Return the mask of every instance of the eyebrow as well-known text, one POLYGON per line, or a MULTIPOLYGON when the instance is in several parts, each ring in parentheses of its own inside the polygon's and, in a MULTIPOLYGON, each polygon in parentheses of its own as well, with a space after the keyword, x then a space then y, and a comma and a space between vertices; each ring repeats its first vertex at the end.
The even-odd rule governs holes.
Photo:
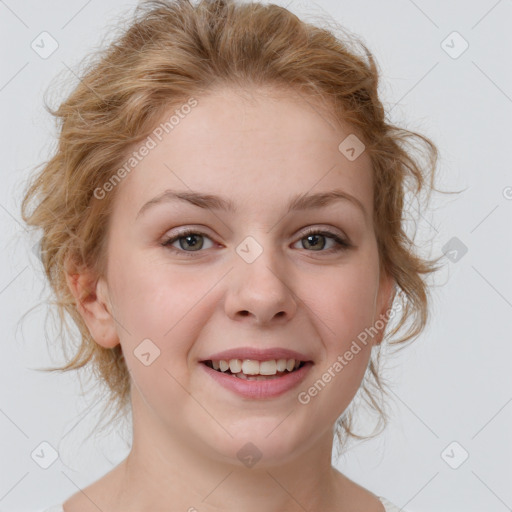
MULTIPOLYGON (((237 212, 237 208, 234 202, 229 199, 219 196, 211 194, 205 194, 194 191, 185 191, 165 190, 164 192, 145 203, 138 212, 136 218, 137 218, 154 206, 159 204, 177 201, 186 202, 203 209, 219 210, 223 210, 233 214, 237 212)), ((336 189, 331 191, 312 194, 305 193, 296 195, 289 200, 287 212, 319 208, 324 207, 341 200, 346 201, 360 209, 366 218, 368 213, 360 200, 344 191, 339 189, 336 189)))

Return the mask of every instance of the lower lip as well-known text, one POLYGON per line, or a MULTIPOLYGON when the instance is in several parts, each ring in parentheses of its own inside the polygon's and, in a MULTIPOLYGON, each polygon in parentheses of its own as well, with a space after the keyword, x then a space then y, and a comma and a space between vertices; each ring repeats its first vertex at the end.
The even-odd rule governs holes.
POLYGON ((265 399, 279 396, 289 391, 299 384, 305 377, 313 365, 311 362, 307 362, 300 368, 279 378, 262 381, 254 381, 244 380, 229 374, 214 370, 203 363, 199 363, 210 376, 223 387, 243 397, 253 399, 265 399))

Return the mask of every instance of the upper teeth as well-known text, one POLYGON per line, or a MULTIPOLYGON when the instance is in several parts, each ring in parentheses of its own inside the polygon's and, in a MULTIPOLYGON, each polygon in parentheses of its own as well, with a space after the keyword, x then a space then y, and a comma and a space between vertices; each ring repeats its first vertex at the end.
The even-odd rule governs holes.
POLYGON ((228 369, 234 374, 242 372, 243 374, 250 375, 276 375, 277 372, 282 372, 286 370, 290 372, 299 367, 301 361, 293 359, 284 359, 261 361, 246 359, 232 359, 228 361, 226 360, 212 361, 212 365, 215 370, 219 370, 225 373, 228 369))

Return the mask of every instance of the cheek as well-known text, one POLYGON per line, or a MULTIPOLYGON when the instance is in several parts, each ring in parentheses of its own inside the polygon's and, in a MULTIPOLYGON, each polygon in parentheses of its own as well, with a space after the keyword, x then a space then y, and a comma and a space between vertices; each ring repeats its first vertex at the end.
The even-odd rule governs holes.
POLYGON ((115 302, 118 319, 117 331, 126 361, 135 385, 147 402, 156 408, 172 411, 169 404, 181 404, 188 398, 183 389, 190 377, 190 351, 199 335, 203 324, 211 312, 206 310, 208 292, 215 282, 213 278, 185 272, 180 269, 173 270, 155 265, 140 264, 133 260, 127 259, 112 270, 111 277, 115 292, 115 302))
POLYGON ((321 320, 320 326, 330 344, 342 350, 347 342, 350 346, 350 339, 355 339, 366 328, 371 326, 375 316, 375 301, 378 283, 378 276, 371 265, 360 263, 339 268, 328 275, 322 285, 316 287, 317 291, 314 295, 309 291, 309 300, 313 309, 321 320))
POLYGON ((329 389, 326 393, 326 399, 342 411, 346 408, 358 389, 366 371, 371 353, 372 342, 371 329, 374 323, 377 274, 372 270, 373 266, 362 263, 341 268, 331 275, 323 290, 319 290, 313 297, 310 292, 308 305, 315 313, 316 323, 325 353, 321 365, 321 373, 324 381, 329 389))
POLYGON ((117 320, 123 327, 118 326, 118 333, 123 347, 133 350, 145 339, 151 339, 159 348, 161 360, 167 361, 173 367, 186 356, 191 344, 201 329, 201 324, 209 314, 206 310, 208 303, 208 295, 218 278, 208 273, 190 272, 183 268, 166 266, 160 263, 138 260, 134 257, 128 257, 112 268, 109 276, 114 292, 114 300, 117 320))

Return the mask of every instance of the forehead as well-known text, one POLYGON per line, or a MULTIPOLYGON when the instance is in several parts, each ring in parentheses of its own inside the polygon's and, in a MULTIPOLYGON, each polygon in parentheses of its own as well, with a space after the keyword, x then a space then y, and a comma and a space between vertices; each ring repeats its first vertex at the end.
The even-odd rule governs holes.
POLYGON ((324 106, 309 96, 267 88, 241 90, 222 88, 197 97, 195 107, 180 110, 180 105, 175 105, 163 114, 159 124, 150 136, 154 146, 122 182, 119 194, 122 208, 132 219, 144 203, 167 189, 230 196, 239 209, 261 209, 263 199, 268 205, 282 203, 288 198, 299 194, 323 192, 334 188, 343 190, 359 199, 371 213, 373 200, 371 160, 365 151, 354 160, 348 159, 338 146, 349 137, 355 137, 349 126, 335 125, 324 106))

